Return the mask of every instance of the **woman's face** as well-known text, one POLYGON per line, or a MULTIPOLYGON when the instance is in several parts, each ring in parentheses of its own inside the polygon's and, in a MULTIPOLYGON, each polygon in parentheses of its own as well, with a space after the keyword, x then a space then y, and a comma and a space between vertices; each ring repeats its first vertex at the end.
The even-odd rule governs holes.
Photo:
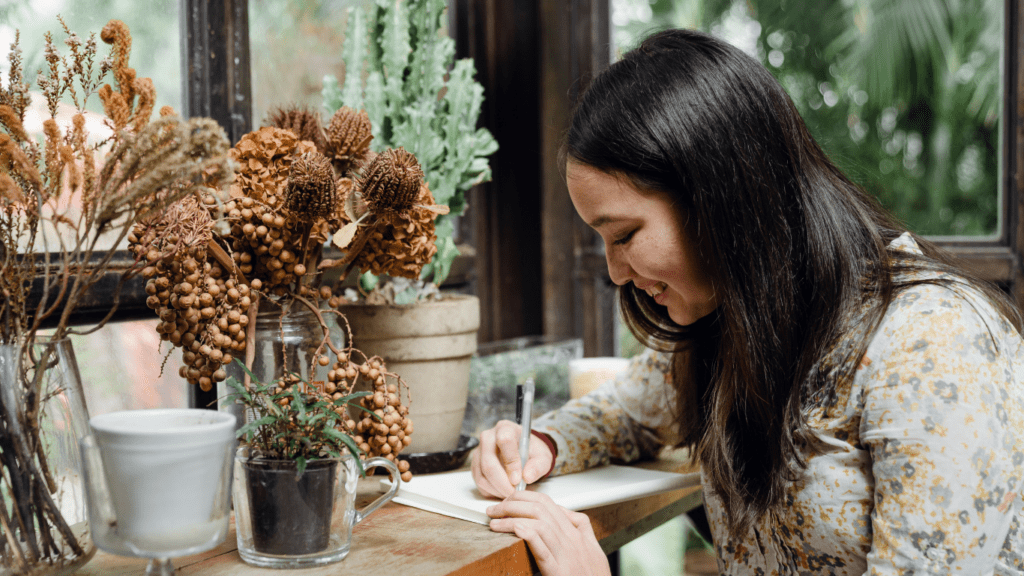
POLYGON ((618 286, 632 281, 636 287, 646 292, 658 304, 666 307, 669 317, 678 325, 688 325, 713 311, 718 303, 705 263, 680 211, 674 207, 672 200, 662 192, 637 189, 627 178, 612 175, 588 166, 570 161, 567 166, 567 184, 573 204, 583 220, 600 234, 605 244, 607 264, 610 277, 618 286))

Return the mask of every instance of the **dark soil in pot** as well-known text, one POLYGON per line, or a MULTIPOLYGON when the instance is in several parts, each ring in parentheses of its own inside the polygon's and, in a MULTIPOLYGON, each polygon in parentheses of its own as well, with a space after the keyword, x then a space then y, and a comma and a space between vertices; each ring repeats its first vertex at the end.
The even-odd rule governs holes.
POLYGON ((337 462, 333 460, 322 460, 309 463, 303 475, 296 480, 294 463, 253 459, 244 463, 247 483, 255 549, 262 553, 280 555, 302 555, 322 551, 328 546, 333 506, 337 462))

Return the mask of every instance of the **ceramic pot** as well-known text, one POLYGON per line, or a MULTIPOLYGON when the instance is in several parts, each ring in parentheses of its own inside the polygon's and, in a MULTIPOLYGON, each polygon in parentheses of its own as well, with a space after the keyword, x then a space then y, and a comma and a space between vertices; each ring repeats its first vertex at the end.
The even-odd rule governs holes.
POLYGON ((112 412, 94 417, 90 421, 91 435, 82 441, 82 452, 86 455, 91 523, 96 543, 104 550, 117 555, 158 558, 188 555, 211 548, 223 540, 228 532, 230 512, 230 493, 235 422, 232 415, 204 409, 147 409, 112 412))
POLYGON ((411 446, 405 452, 426 453, 450 451, 457 447, 467 400, 471 357, 477 349, 477 333, 480 323, 479 299, 474 296, 450 295, 440 300, 408 305, 343 304, 338 309, 350 323, 354 346, 370 356, 377 355, 384 359, 390 372, 398 373, 408 386, 411 399, 409 409, 415 428, 411 446))

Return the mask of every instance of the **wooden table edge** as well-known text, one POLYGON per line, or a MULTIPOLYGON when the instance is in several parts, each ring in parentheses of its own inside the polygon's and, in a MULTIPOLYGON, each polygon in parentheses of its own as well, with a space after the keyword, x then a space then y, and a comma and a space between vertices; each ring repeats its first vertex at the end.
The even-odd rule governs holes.
MULTIPOLYGON (((702 502, 700 485, 583 511, 589 516, 603 550, 609 553, 677 516, 695 508, 702 502)), ((508 544, 474 558, 467 559, 466 563, 454 569, 443 568, 435 572, 411 571, 404 576, 479 576, 489 574, 500 574, 504 576, 521 576, 537 574, 537 566, 524 540, 508 538, 508 544)), ((247 567, 238 555, 235 539, 233 519, 226 540, 208 552, 173 560, 178 573, 201 575, 234 574, 241 573, 236 569, 247 567)), ((145 565, 145 559, 119 557, 100 551, 80 571, 83 576, 143 574, 145 565)), ((685 457, 685 453, 669 451, 657 460, 638 463, 638 466, 677 472, 689 472, 695 469, 685 457)), ((315 569, 273 570, 274 575, 317 576, 321 574, 343 573, 353 568, 344 561, 315 569)), ((420 510, 408 509, 407 514, 432 514, 420 510)), ((402 505, 390 503, 384 507, 404 509, 402 505)), ((484 526, 467 523, 466 529, 472 530, 475 525, 486 530, 484 526)))

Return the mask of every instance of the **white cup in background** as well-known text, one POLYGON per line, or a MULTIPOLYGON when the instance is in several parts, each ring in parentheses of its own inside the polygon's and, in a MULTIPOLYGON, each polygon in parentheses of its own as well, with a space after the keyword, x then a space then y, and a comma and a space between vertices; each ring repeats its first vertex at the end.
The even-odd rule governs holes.
POLYGON ((573 399, 581 397, 594 390, 604 382, 615 377, 619 373, 625 371, 629 363, 629 359, 614 357, 594 357, 569 360, 569 367, 570 395, 573 399))

